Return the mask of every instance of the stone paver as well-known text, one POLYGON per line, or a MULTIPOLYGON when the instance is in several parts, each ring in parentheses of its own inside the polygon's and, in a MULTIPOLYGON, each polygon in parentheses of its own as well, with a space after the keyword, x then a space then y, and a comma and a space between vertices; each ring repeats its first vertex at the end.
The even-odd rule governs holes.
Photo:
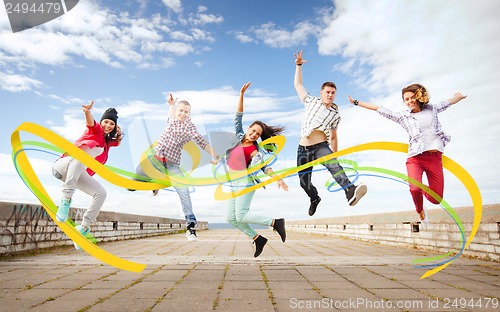
POLYGON ((253 258, 253 245, 244 235, 235 230, 210 230, 199 232, 200 241, 188 242, 182 234, 100 244, 102 248, 121 257, 148 265, 142 273, 134 273, 120 270, 102 263, 88 254, 69 248, 41 255, 12 258, 0 261, 0 306, 3 311, 233 311, 241 312, 281 311, 498 311, 500 307, 500 263, 461 258, 456 260, 443 270, 425 279, 419 279, 426 270, 414 267, 413 260, 436 255, 417 250, 330 237, 289 232, 286 243, 282 243, 276 234, 266 229, 259 232, 270 239, 260 258, 253 258))

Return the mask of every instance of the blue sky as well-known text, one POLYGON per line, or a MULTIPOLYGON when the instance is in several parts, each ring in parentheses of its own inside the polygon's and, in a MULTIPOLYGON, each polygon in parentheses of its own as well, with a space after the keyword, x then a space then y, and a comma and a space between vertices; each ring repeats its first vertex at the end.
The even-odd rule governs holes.
MULTIPOLYGON (((10 135, 19 124, 28 121, 47 127, 73 141, 82 133, 85 125, 81 105, 95 99, 94 112, 97 119, 108 106, 117 108, 126 136, 122 146, 111 151, 108 164, 133 171, 138 157, 148 143, 141 119, 147 119, 149 136, 156 141, 164 124, 167 110, 166 98, 169 93, 192 104, 192 117, 201 132, 229 131, 240 87, 249 80, 252 84, 246 96, 246 123, 257 119, 286 126, 287 143, 274 168, 281 169, 295 166, 295 153, 303 108, 293 88, 294 52, 300 48, 309 62, 304 65, 304 85, 311 94, 317 95, 323 81, 334 81, 338 87, 337 99, 342 118, 339 128, 339 149, 375 141, 407 142, 406 134, 399 126, 371 112, 350 106, 346 98, 347 94, 395 109, 403 109, 400 93, 402 86, 418 81, 427 87, 434 102, 449 98, 457 91, 467 94, 468 98, 440 115, 443 129, 453 137, 445 154, 463 166, 476 179, 486 205, 500 201, 497 159, 500 151, 497 101, 500 46, 497 39, 499 2, 491 0, 477 1, 197 1, 163 0, 107 1, 81 0, 75 8, 58 19, 22 32, 12 33, 4 7, 0 7, 0 94, 3 121, 0 125, 0 200, 38 203, 16 174, 11 159, 10 135)), ((360 177, 369 187, 368 195, 354 208, 348 206, 343 194, 319 191, 323 200, 315 217, 328 217, 414 209, 406 185, 374 177, 360 177)), ((109 193, 103 210, 182 218, 176 193, 165 191, 155 198, 148 192, 128 192, 101 180, 109 193)), ((275 184, 256 193, 252 209, 276 217, 307 219, 308 201, 295 176, 287 179, 290 189, 288 193, 276 190, 275 184)), ((193 197, 195 212, 201 220, 224 223, 224 204, 213 199, 214 187, 197 187, 193 197)), ((373 151, 348 156, 363 166, 373 166, 405 173, 405 154, 373 151)), ((34 167, 53 199, 59 201, 61 184, 50 175, 50 166, 55 157, 38 153, 29 153, 34 167)), ((454 207, 471 205, 471 201, 465 189, 453 175, 445 172, 445 199, 454 207)), ((73 202, 75 207, 87 207, 89 197, 77 191, 73 202)), ((320 187, 329 176, 319 171, 312 180, 320 187)))

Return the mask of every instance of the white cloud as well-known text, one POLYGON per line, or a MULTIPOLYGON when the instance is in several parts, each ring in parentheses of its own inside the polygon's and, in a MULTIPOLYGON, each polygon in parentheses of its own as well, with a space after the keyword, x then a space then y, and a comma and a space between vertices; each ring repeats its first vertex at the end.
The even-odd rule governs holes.
POLYGON ((299 23, 295 26, 293 31, 289 31, 285 29, 277 27, 272 21, 253 28, 252 31, 258 40, 271 47, 276 48, 288 48, 307 43, 310 36, 317 37, 320 33, 321 26, 306 22, 299 23))
POLYGON ((224 20, 225 19, 221 16, 217 16, 212 14, 198 14, 197 13, 196 18, 192 19, 193 24, 196 25, 216 24, 221 24, 224 20))
POLYGON ((162 0, 163 4, 170 9, 176 13, 178 13, 182 12, 182 4, 180 0, 162 0))
POLYGON ((246 43, 251 43, 256 41, 250 36, 240 31, 236 31, 238 32, 234 32, 234 36, 239 42, 246 43))
POLYGON ((191 45, 181 42, 170 42, 152 43, 148 42, 143 45, 144 50, 149 52, 153 52, 157 51, 166 52, 172 53, 178 55, 185 55, 194 51, 194 49, 191 45))
MULTIPOLYGON (((150 69, 166 68, 174 63, 164 61, 171 59, 172 55, 181 56, 194 52, 195 48, 188 42, 201 41, 211 43, 215 41, 211 33, 202 27, 208 24, 219 24, 223 22, 223 17, 205 13, 208 9, 201 7, 197 8, 197 12, 190 14, 190 18, 185 21, 185 26, 167 18, 158 13, 144 18, 138 17, 132 17, 126 12, 114 12, 110 9, 101 6, 99 2, 91 0, 81 2, 72 10, 63 16, 48 23, 14 34, 7 32, 0 33, 0 68, 10 69, 16 72, 28 68, 35 68, 41 64, 59 66, 76 63, 75 57, 81 57, 91 61, 107 64, 109 67, 123 68, 129 63, 136 64, 137 68, 150 69), (163 39, 168 35, 177 41, 168 42, 163 39)), ((162 1, 168 7, 177 13, 182 11, 181 1, 162 1)), ((206 51, 208 47, 199 47, 196 51, 206 51)), ((12 89, 22 89, 21 85, 12 89)), ((29 88, 26 83, 23 90, 29 88)), ((32 85, 37 81, 31 80, 32 85)))
POLYGON ((32 90, 33 87, 37 88, 43 85, 41 81, 24 76, 16 74, 5 74, 0 72, 0 89, 12 92, 16 92, 27 91, 32 90))
POLYGON ((194 41, 194 38, 191 36, 187 34, 182 31, 174 31, 170 33, 170 37, 175 40, 180 41, 186 41, 190 42, 194 41))
POLYGON ((223 17, 219 15, 219 16, 212 14, 208 14, 204 12, 208 11, 207 7, 203 6, 199 6, 197 10, 197 13, 191 13, 189 17, 190 24, 197 25, 215 24, 219 24, 223 23, 224 19, 223 17))

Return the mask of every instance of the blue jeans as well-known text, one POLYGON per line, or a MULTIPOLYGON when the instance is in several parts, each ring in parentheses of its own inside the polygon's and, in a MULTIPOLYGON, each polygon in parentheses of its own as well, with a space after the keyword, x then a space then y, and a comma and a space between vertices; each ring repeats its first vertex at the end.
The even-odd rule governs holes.
MULTIPOLYGON (((299 145, 297 152, 297 167, 333 153, 327 142, 322 142, 314 145, 304 147, 304 146, 299 145)), ((336 181, 345 191, 351 184, 342 167, 335 158, 327 162, 322 164, 332 175, 332 176, 336 181)), ((318 198, 318 191, 311 181, 313 167, 311 166, 299 171, 300 185, 312 201, 318 198)))
MULTIPOLYGON (((192 204, 189 191, 189 185, 179 185, 174 182, 173 186, 177 193, 180 199, 181 205, 186 221, 186 225, 189 225, 192 221, 196 226, 197 221, 192 208, 192 204)), ((173 176, 184 177, 181 170, 180 171, 179 165, 171 162, 168 162, 163 164, 167 170, 167 176, 173 176)))
MULTIPOLYGON (((252 191, 248 193, 228 200, 227 203, 227 212, 226 221, 252 239, 258 234, 249 224, 256 224, 266 226, 271 226, 273 219, 262 215, 249 212, 252 199, 256 191, 252 191)), ((231 190, 235 192, 242 190, 255 184, 254 181, 248 177, 235 181, 231 181, 231 190)))

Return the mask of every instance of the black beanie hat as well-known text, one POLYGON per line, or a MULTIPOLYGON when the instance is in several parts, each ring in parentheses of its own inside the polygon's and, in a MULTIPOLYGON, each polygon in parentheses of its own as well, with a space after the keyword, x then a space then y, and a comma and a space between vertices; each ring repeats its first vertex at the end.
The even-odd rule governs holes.
POLYGON ((118 114, 115 108, 108 108, 103 114, 101 118, 101 121, 105 119, 108 119, 114 121, 116 125, 117 124, 118 114))

